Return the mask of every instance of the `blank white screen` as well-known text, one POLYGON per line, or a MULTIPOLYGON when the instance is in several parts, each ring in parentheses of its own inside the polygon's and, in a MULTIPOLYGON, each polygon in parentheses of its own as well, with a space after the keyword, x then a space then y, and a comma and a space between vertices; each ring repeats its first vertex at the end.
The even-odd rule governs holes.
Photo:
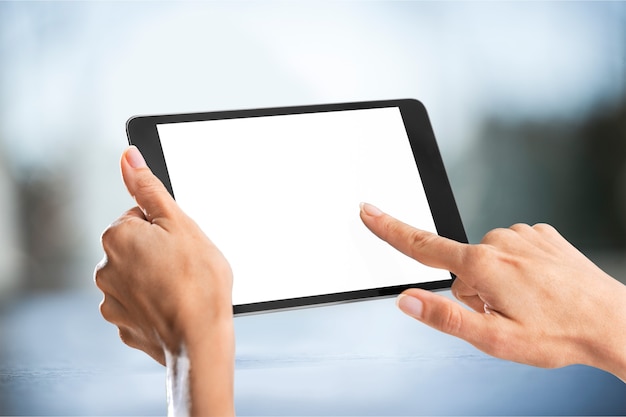
POLYGON ((448 279, 450 273, 425 267, 399 253, 370 233, 360 221, 358 205, 360 201, 371 202, 409 223, 426 230, 436 231, 433 222, 399 109, 383 108, 164 124, 157 127, 173 190, 179 204, 197 223, 226 256, 234 271, 233 304, 241 304, 448 279))

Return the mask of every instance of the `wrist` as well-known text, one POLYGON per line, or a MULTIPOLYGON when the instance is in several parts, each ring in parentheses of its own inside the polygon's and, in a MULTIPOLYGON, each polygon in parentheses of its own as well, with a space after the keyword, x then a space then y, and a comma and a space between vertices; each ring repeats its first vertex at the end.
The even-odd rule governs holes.
POLYGON ((234 328, 232 306, 222 308, 219 312, 212 308, 210 312, 204 312, 204 314, 199 314, 185 321, 185 325, 181 329, 180 335, 181 343, 185 345, 188 353, 191 354, 196 350, 202 351, 206 346, 219 344, 234 337, 234 328))
POLYGON ((213 322, 204 324, 204 332, 195 332, 186 339, 186 348, 190 364, 189 381, 190 405, 191 415, 217 415, 221 416, 234 415, 234 378, 235 344, 232 308, 230 315, 221 317, 213 322))
POLYGON ((588 358, 585 362, 585 364, 599 368, 613 374, 626 383, 626 285, 614 280, 614 287, 612 292, 604 299, 600 301, 608 310, 597 309, 600 311, 593 313, 598 316, 599 322, 585 344, 585 350, 588 358))
POLYGON ((217 415, 221 416, 234 415, 234 358, 235 354, 234 335, 234 329, 231 316, 230 320, 226 319, 199 328, 200 331, 191 333, 179 347, 177 354, 172 354, 165 349, 167 372, 167 383, 168 415, 217 415))

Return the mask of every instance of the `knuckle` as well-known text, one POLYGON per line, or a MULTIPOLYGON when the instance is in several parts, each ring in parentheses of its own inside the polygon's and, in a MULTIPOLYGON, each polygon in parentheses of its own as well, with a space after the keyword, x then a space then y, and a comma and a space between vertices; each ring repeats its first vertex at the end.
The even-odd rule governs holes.
POLYGON ((458 284, 460 281, 458 277, 457 277, 452 284, 451 288, 450 289, 453 296, 458 300, 460 300, 460 292, 459 285, 461 284, 458 284))
POLYGON ((153 175, 142 175, 138 177, 135 184, 136 186, 136 191, 142 193, 147 193, 149 194, 159 192, 161 191, 162 184, 158 181, 156 179, 153 175))
POLYGON ((468 287, 466 283, 461 278, 457 276, 457 277, 454 281, 451 287, 451 292, 454 297, 459 301, 463 301, 464 293, 465 295, 468 291, 468 287))
MULTIPOLYGON (((163 210, 170 215, 172 209, 170 204, 165 204, 165 201, 169 201, 171 197, 161 182, 151 174, 147 175, 141 176, 137 180, 134 191, 135 196, 140 195, 145 199, 157 201, 163 204, 159 204, 161 210, 163 210)), ((151 213, 143 213, 149 215, 151 213)))
POLYGON ((130 347, 136 347, 137 345, 135 338, 132 332, 128 328, 124 327, 118 327, 118 333, 120 338, 122 342, 130 347))
POLYGON ((383 216, 382 219, 383 226, 382 228, 387 236, 393 236, 399 234, 403 232, 403 224, 398 220, 389 216, 383 216))
POLYGON ((109 262, 108 256, 104 253, 103 259, 96 265, 93 277, 94 284, 102 293, 106 294, 111 292, 116 275, 116 266, 109 262))
POLYGON ((481 243, 490 244, 500 242, 510 236, 512 230, 505 228, 495 228, 486 233, 482 239, 481 243))
POLYGON ((102 233, 100 238, 102 247, 103 247, 105 254, 105 258, 114 254, 123 252, 124 248, 133 240, 127 238, 132 234, 132 224, 131 219, 122 216, 109 225, 102 233))
POLYGON ((440 329, 444 332, 448 334, 455 335, 459 334, 463 326, 463 317, 461 313, 458 309, 447 308, 443 315, 441 316, 440 329))
POLYGON ((103 257, 98 263, 95 268, 95 273, 97 274, 101 274, 108 264, 108 258, 106 254, 104 254, 103 257))
POLYGON ((113 225, 109 225, 102 233, 100 239, 102 246, 105 250, 106 251, 110 246, 112 239, 113 229, 113 225))
POLYGON ((538 223, 531 227, 538 232, 547 234, 551 234, 558 233, 556 229, 552 226, 546 223, 538 223))
POLYGON ((383 234, 382 239, 386 240, 391 236, 393 236, 399 232, 400 228, 398 222, 394 219, 388 217, 384 217, 382 221, 382 228, 383 234))
POLYGON ((409 237, 412 248, 420 249, 429 246, 429 244, 433 242, 434 238, 434 235, 417 230, 414 229, 409 232, 409 237))
POLYGON ((477 245, 472 245, 466 250, 463 261, 470 274, 479 273, 483 273, 485 266, 491 265, 494 258, 494 248, 487 244, 481 244, 477 245))
POLYGON ((107 300, 106 295, 105 297, 102 301, 99 306, 99 309, 100 313, 105 320, 111 322, 111 310, 110 303, 107 302, 107 300))
POLYGON ((119 237, 120 222, 116 221, 110 225, 102 232, 101 237, 101 244, 106 254, 111 253, 119 237))
POLYGON ((105 281, 104 277, 105 273, 105 268, 107 264, 108 260, 106 254, 101 261, 97 264, 94 273, 94 281, 96 285, 98 288, 102 289, 103 281, 105 281))
POLYGON ((510 227, 510 229, 516 232, 521 233, 531 230, 531 226, 525 223, 516 223, 510 227))

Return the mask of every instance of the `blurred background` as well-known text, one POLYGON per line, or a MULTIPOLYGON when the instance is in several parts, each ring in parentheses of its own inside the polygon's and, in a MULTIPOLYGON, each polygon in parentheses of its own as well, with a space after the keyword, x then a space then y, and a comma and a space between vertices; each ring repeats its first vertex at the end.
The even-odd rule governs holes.
MULTIPOLYGON (((120 344, 115 329, 98 316, 99 294, 92 281, 93 268, 102 256, 99 237, 103 229, 133 203, 121 183, 118 161, 126 145, 125 122, 131 115, 203 111, 415 97, 427 106, 470 242, 478 242, 487 230, 520 222, 548 222, 614 277, 626 282, 626 2, 58 2, 44 2, 0 2, 0 414, 165 414, 164 371, 147 357, 120 344)), ((396 313, 392 299, 237 319, 237 408, 243 414, 626 414, 625 385, 607 374, 580 366, 548 371, 489 359, 468 345, 424 328, 396 313), (464 392, 449 400, 450 392, 464 392)))

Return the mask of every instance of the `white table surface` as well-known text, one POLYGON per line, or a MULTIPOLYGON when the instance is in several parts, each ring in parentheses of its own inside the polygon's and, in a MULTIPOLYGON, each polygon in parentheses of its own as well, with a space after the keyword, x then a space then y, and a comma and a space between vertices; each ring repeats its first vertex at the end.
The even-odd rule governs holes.
MULTIPOLYGON (((613 376, 588 367, 576 366, 555 370, 544 370, 490 358, 463 342, 432 330, 404 316, 395 308, 393 298, 366 302, 237 318, 236 407, 240 415, 525 415, 626 415, 626 385, 613 376)), ((101 318, 98 311, 100 296, 95 290, 33 297, 16 302, 0 311, 0 415, 161 415, 165 413, 165 370, 142 353, 126 347, 118 340, 116 329, 101 318)))

